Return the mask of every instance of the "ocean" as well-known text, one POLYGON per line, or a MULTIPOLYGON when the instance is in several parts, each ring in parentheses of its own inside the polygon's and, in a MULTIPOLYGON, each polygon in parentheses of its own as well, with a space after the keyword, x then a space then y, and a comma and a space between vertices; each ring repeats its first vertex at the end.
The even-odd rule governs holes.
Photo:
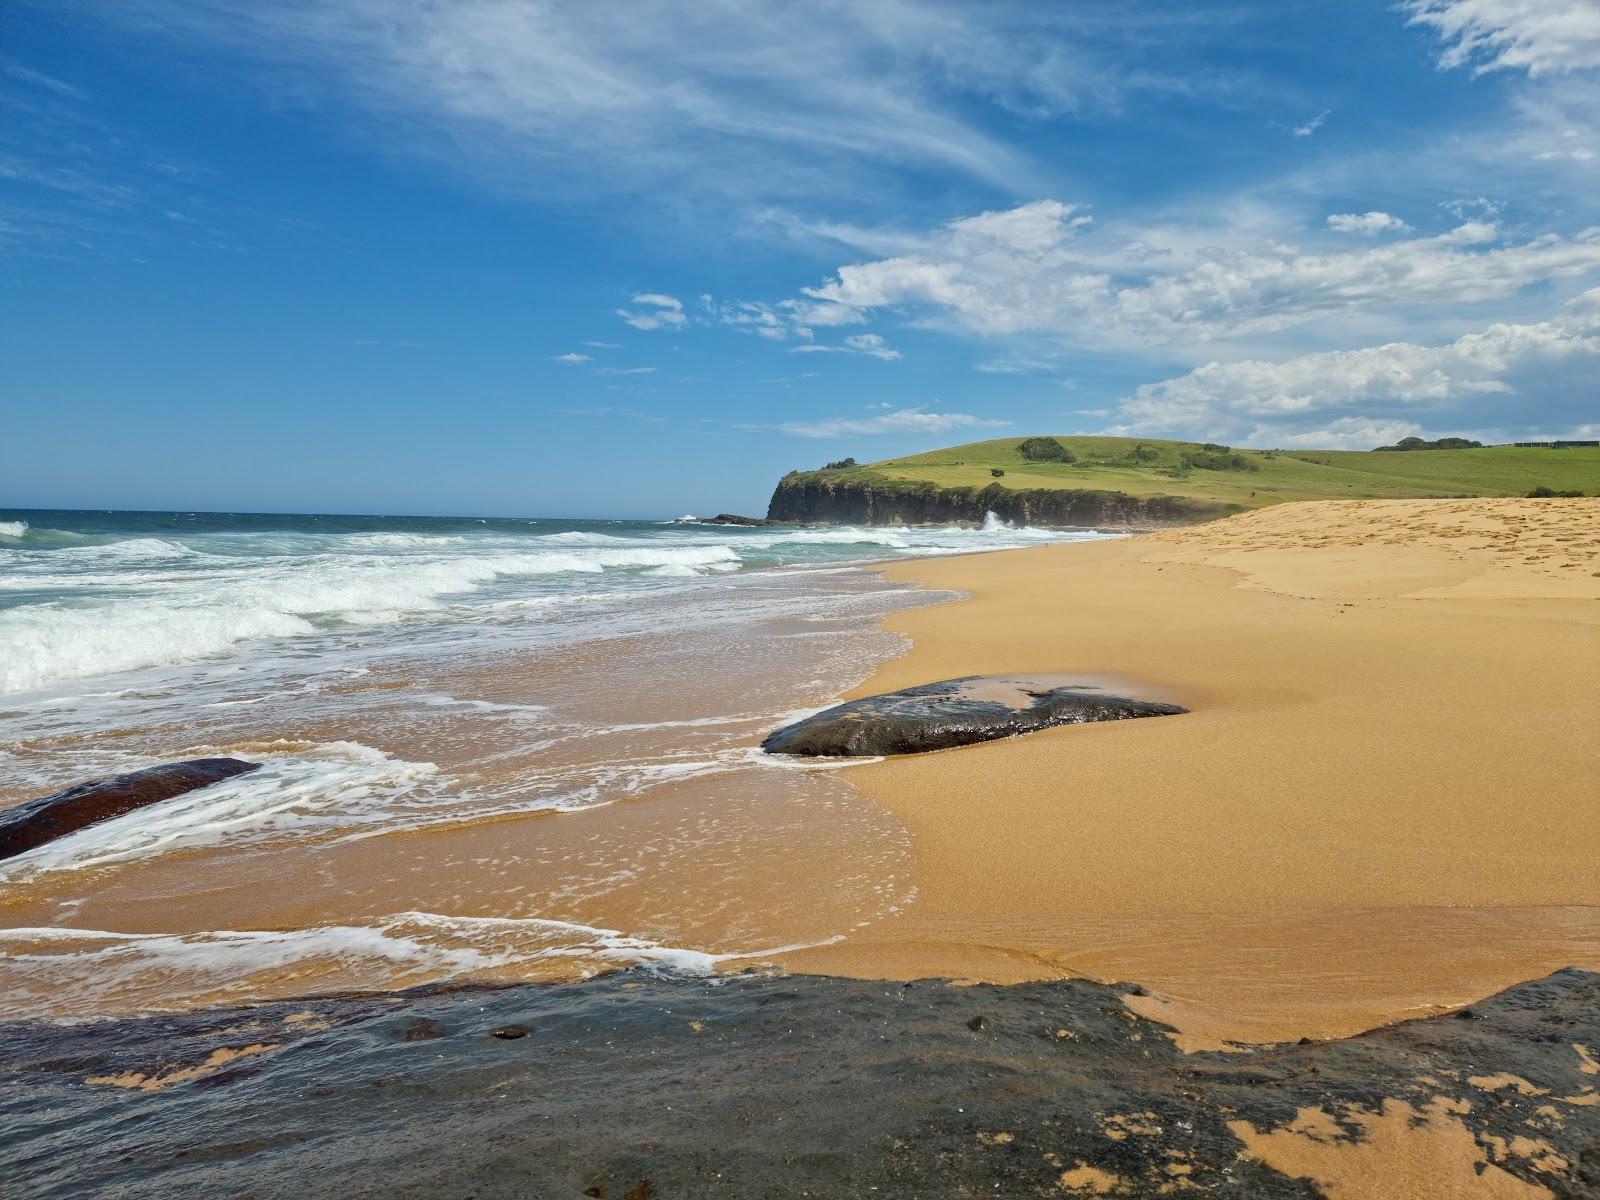
POLYGON ((953 598, 885 581, 873 563, 1112 535, 1016 528, 743 528, 679 522, 0 510, 0 804, 14 803, 95 777, 198 755, 228 754, 264 763, 262 770, 80 832, 0 864, 0 1005, 13 1015, 98 1016, 447 979, 574 978, 637 962, 693 971, 842 937, 908 902, 905 829, 853 792, 837 766, 794 764, 759 753, 765 732, 827 704, 904 646, 878 623, 891 611, 953 598))

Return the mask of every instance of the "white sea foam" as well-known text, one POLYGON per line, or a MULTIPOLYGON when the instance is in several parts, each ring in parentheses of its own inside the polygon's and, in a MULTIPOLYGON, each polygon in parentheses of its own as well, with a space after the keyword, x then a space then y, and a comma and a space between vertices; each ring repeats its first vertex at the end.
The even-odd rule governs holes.
POLYGON ((0 538, 11 539, 22 539, 27 535, 29 527, 28 521, 18 521, 16 522, 0 522, 0 538))
MULTIPOLYGON (((449 782, 433 763, 396 760, 360 743, 342 741, 320 744, 284 743, 281 751, 269 746, 252 747, 248 753, 263 762, 262 768, 80 830, 0 863, 0 882, 32 877, 49 871, 99 867, 191 847, 224 843, 234 846, 293 840, 372 825, 383 826, 410 811, 447 808, 454 801, 449 782)), ((193 753, 227 753, 232 747, 204 747, 193 753)))
POLYGON ((302 992, 311 978, 322 992, 368 986, 375 976, 394 988, 441 981, 557 973, 582 977, 623 966, 645 966, 678 974, 709 975, 722 962, 767 957, 826 942, 717 953, 675 946, 616 930, 561 920, 450 915, 413 911, 388 915, 369 925, 330 925, 283 931, 204 931, 185 934, 137 934, 74 928, 29 927, 0 930, 0 989, 12 1018, 51 1016, 66 1010, 83 1017, 115 1013, 172 1011, 189 1006, 302 992))
POLYGON ((219 652, 251 638, 287 637, 310 632, 313 628, 306 620, 280 611, 217 606, 184 608, 126 600, 117 604, 70 608, 63 605, 35 605, 0 613, 0 646, 4 646, 4 658, 0 660, 0 692, 25 691, 51 682, 106 674, 141 667, 190 660, 219 652))
POLYGON ((58 590, 64 599, 0 609, 0 692, 25 691, 59 681, 206 658, 253 639, 302 636, 329 622, 358 627, 385 624, 445 607, 445 598, 467 595, 497 580, 653 568, 684 577, 738 568, 738 554, 727 545, 673 547, 641 545, 512 553, 387 556, 325 554, 293 558, 228 558, 183 572, 150 573, 134 569, 133 563, 195 554, 183 546, 154 539, 134 539, 102 546, 61 549, 42 555, 45 570, 10 572, 0 586, 29 591, 58 590), (74 573, 61 570, 66 556, 89 556, 93 566, 74 573), (124 594, 95 599, 93 590, 114 588, 124 594), (122 560, 120 569, 105 570, 106 557, 122 560))
POLYGON ((367 549, 434 549, 467 544, 468 539, 461 536, 433 535, 399 532, 375 532, 347 535, 342 539, 345 545, 352 548, 367 549))
POLYGON ((555 609, 585 593, 568 581, 601 575, 626 588, 683 586, 739 569, 945 554, 1060 539, 1061 532, 1013 528, 993 518, 982 529, 853 527, 790 530, 678 527, 623 535, 589 528, 530 535, 501 525, 467 533, 384 530, 343 533, 317 526, 281 530, 231 529, 113 535, 27 529, 22 521, 0 527, 25 532, 0 550, 0 692, 30 692, 65 681, 250 653, 258 642, 374 629, 399 624, 510 621, 519 610, 555 609), (44 532, 81 540, 39 543, 44 532))

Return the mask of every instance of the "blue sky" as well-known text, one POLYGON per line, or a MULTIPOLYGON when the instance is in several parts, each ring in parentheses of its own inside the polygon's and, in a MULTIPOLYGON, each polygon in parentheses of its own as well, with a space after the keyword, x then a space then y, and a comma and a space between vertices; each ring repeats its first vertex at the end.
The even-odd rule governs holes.
POLYGON ((723 0, 670 4, 393 0, 12 0, 0 13, 0 397, 0 505, 608 516, 761 509, 777 474, 848 454, 867 459, 1007 433, 1137 433, 1262 446, 1369 447, 1405 434, 1600 437, 1600 4, 1593 0, 1423 0, 1417 3, 787 3, 723 0))

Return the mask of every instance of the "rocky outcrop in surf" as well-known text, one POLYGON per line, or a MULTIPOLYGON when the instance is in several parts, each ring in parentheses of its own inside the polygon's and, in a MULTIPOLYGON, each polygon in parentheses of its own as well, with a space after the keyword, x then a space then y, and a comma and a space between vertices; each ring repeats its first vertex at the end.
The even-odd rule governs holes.
POLYGON ((1600 975, 1568 969, 1457 1011, 1336 1041, 1182 1054, 1164 1026, 1125 1005, 1130 987, 1074 980, 1007 986, 748 975, 707 981, 624 971, 579 984, 442 990, 292 1002, 82 1025, 0 1024, 0 1173, 8 1200, 249 1196, 259 1200, 468 1197, 715 1198, 853 1196, 895 1198, 1207 1195, 1232 1200, 1310 1200, 1348 1196, 1595 1197, 1600 1187, 1600 975))
POLYGON ((989 512, 1014 524, 1063 528, 1138 529, 1191 523, 1237 512, 1237 506, 1187 497, 1163 495, 1140 497, 1121 492, 1084 489, 1011 489, 997 483, 982 488, 942 488, 927 482, 890 480, 836 472, 794 472, 780 480, 768 506, 767 519, 782 523, 872 525, 982 524, 989 512))
POLYGON ((923 752, 994 740, 1057 726, 1186 713, 1186 709, 1173 704, 1118 695, 1087 681, 1066 682, 1054 677, 974 676, 947 680, 849 701, 776 731, 762 742, 767 753, 803 756, 880 756, 923 752))
POLYGON ((206 758, 173 763, 86 783, 0 811, 0 860, 26 852, 78 830, 256 769, 261 765, 231 758, 206 758))

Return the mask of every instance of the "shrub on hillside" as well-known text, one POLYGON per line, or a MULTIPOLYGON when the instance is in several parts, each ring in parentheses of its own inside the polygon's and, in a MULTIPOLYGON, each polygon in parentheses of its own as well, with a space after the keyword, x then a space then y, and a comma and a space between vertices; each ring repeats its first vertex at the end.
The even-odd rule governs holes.
POLYGON ((1022 441, 1017 448, 1022 458, 1029 461, 1071 463, 1077 460, 1073 452, 1053 437, 1030 437, 1022 441))
POLYGON ((1541 484, 1526 494, 1528 498, 1581 498, 1586 494, 1580 490, 1555 490, 1541 484))
POLYGON ((1217 471, 1252 471, 1259 470, 1259 465, 1240 453, 1227 451, 1213 452, 1208 449, 1196 452, 1186 452, 1180 458, 1185 467, 1217 471))
POLYGON ((992 477, 997 478, 1003 477, 1005 474, 1005 470, 998 468, 991 468, 990 473, 992 477))
POLYGON ((852 456, 841 460, 826 463, 822 469, 825 470, 839 470, 854 467, 858 465, 856 460, 852 456))
POLYGON ((1481 448, 1483 444, 1474 440, 1457 437, 1445 437, 1430 441, 1418 437, 1410 436, 1399 440, 1396 444, 1376 447, 1375 451, 1407 451, 1449 449, 1481 448))

